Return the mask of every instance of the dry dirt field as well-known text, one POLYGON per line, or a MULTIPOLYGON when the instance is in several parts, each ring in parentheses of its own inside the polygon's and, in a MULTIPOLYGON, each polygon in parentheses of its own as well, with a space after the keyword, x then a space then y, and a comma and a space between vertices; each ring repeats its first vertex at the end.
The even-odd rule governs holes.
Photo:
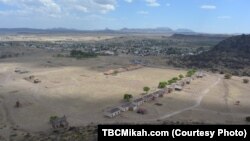
POLYGON ((0 41, 96 41, 108 39, 114 38, 114 36, 110 35, 104 35, 100 34, 99 36, 88 34, 82 34, 76 35, 78 34, 71 35, 67 35, 59 34, 55 36, 54 35, 52 36, 48 34, 38 34, 36 35, 32 34, 22 35, 16 34, 12 34, 14 35, 1 35, 0 37, 0 41))
POLYGON ((140 115, 135 112, 129 112, 123 113, 119 116, 112 119, 104 117, 103 112, 105 109, 121 103, 124 93, 131 93, 135 97, 139 97, 143 92, 142 87, 149 86, 152 91, 156 90, 159 81, 167 80, 180 74, 185 74, 187 70, 181 70, 166 68, 161 68, 145 67, 140 69, 107 76, 103 74, 104 71, 113 68, 128 65, 131 57, 113 57, 103 56, 98 58, 78 60, 71 58, 55 58, 49 53, 38 53, 33 55, 0 60, 0 138, 6 138, 14 132, 21 131, 37 132, 44 131, 51 129, 49 122, 49 116, 61 116, 66 115, 71 126, 81 126, 93 123, 160 123, 164 122, 169 123, 173 122, 190 123, 195 122, 200 123, 223 124, 249 124, 245 121, 245 117, 250 115, 250 84, 242 84, 242 78, 233 76, 231 80, 225 80, 222 75, 207 73, 207 76, 201 79, 194 80, 191 84, 186 86, 183 91, 175 92, 151 102, 142 105, 141 107, 146 108, 148 112, 146 115, 140 115), (35 84, 23 79, 33 75, 42 82, 35 84), (15 72, 16 68, 29 71, 28 73, 20 74, 15 72), (15 108, 14 106, 17 99, 21 104, 21 108, 15 108), (235 101, 240 101, 240 105, 235 105, 235 101), (154 105, 161 102, 162 106, 154 105))

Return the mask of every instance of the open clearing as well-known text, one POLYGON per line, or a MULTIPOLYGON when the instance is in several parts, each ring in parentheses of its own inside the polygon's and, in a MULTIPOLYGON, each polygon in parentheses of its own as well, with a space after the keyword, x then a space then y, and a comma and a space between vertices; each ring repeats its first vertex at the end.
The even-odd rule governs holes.
POLYGON ((35 55, 12 58, 1 60, 0 67, 0 134, 2 138, 7 138, 14 128, 27 131, 34 132, 44 131, 50 129, 49 117, 54 115, 61 116, 66 115, 71 126, 80 126, 87 125, 91 123, 159 123, 163 122, 170 123, 172 122, 191 123, 195 122, 200 123, 225 124, 247 124, 245 117, 250 115, 250 89, 249 84, 243 84, 241 77, 234 77, 230 80, 225 80, 222 75, 208 73, 206 77, 192 81, 190 85, 185 86, 183 91, 172 93, 166 96, 142 105, 141 107, 147 109, 148 113, 145 115, 140 115, 135 112, 126 112, 117 117, 111 119, 104 117, 103 112, 105 109, 116 105, 122 102, 123 95, 130 92, 135 97, 140 97, 143 92, 142 87, 149 86, 152 92, 156 90, 159 82, 170 79, 175 76, 186 73, 186 70, 181 70, 166 68, 161 68, 145 67, 140 69, 107 76, 102 73, 109 69, 128 65, 131 57, 115 57, 103 56, 98 58, 78 60, 70 58, 55 58, 49 53, 45 54, 41 53, 35 55), (37 84, 23 79, 33 75, 42 82, 37 84), (21 74, 14 72, 17 68, 29 71, 28 73, 21 74), (15 108, 14 106, 17 99, 21 104, 21 108, 15 108), (240 105, 235 105, 235 101, 240 101, 240 105), (161 106, 156 106, 155 103, 161 103, 161 106))

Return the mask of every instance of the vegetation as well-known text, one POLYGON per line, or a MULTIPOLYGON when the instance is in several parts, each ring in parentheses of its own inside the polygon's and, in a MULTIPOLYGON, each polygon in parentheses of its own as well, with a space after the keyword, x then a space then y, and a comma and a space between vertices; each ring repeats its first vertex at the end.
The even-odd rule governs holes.
POLYGON ((170 85, 174 83, 176 83, 176 81, 171 79, 172 80, 168 80, 168 84, 170 85))
MULTIPOLYGON (((158 87, 159 88, 164 88, 168 85, 170 85, 177 82, 177 81, 182 79, 183 78, 185 77, 181 74, 177 77, 174 77, 166 82, 166 81, 159 82, 158 87)), ((196 69, 191 69, 187 72, 186 76, 189 77, 190 77, 196 73, 196 69)))
POLYGON ((93 52, 83 52, 80 50, 72 50, 70 53, 70 57, 73 57, 78 59, 87 58, 97 57, 97 54, 93 52))
POLYGON ((51 122, 59 117, 57 116, 51 116, 50 118, 50 122, 51 122))
POLYGON ((190 77, 194 75, 196 73, 196 69, 192 69, 188 71, 186 75, 186 77, 190 77))
POLYGON ((147 94, 148 92, 150 89, 150 88, 146 86, 143 88, 143 92, 144 90, 147 94))
POLYGON ((57 54, 56 57, 65 57, 65 55, 61 54, 57 54))
POLYGON ((177 81, 178 79, 178 77, 176 77, 172 78, 173 81, 177 81))
POLYGON ((207 69, 213 72, 225 72, 233 74, 231 75, 246 76, 250 76, 250 35, 246 35, 242 34, 244 35, 230 37, 222 41, 210 49, 211 50, 204 51, 198 54, 194 55, 185 55, 187 56, 173 58, 169 63, 171 63, 175 66, 180 67, 191 67, 207 69))
POLYGON ((124 94, 124 95, 123 99, 128 102, 133 98, 132 94, 124 94))
POLYGON ((231 79, 232 75, 228 73, 224 75, 224 78, 227 79, 231 79))
POLYGON ((168 83, 169 82, 161 81, 163 82, 159 82, 158 88, 165 88, 168 83))
POLYGON ((184 77, 181 73, 179 76, 179 79, 185 78, 184 77))

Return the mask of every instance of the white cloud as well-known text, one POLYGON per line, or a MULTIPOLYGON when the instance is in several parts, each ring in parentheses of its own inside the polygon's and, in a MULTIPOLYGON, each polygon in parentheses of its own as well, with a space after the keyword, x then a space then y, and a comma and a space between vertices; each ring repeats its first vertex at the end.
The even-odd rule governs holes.
POLYGON ((125 2, 132 3, 134 1, 132 0, 124 0, 125 2))
POLYGON ((203 5, 199 8, 206 10, 213 10, 217 8, 215 5, 203 5))
POLYGON ((155 7, 156 7, 160 6, 160 2, 159 4, 157 0, 145 0, 148 6, 155 7))
POLYGON ((137 14, 146 15, 150 13, 147 11, 138 11, 137 14))
POLYGON ((216 18, 221 19, 231 19, 233 17, 229 16, 219 16, 216 18))
POLYGON ((8 0, 0 0, 0 4, 2 4, 12 10, 8 10, 0 11, 1 16, 2 15, 16 15, 21 11, 27 15, 37 15, 41 14, 45 16, 58 17, 65 15, 81 15, 81 11, 83 13, 89 12, 87 13, 100 14, 104 14, 115 10, 117 5, 117 0, 59 0, 8 0))

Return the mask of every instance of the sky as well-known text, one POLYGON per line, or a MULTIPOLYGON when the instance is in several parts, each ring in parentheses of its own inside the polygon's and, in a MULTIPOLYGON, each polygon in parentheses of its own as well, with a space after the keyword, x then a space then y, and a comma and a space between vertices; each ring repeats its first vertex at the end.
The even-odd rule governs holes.
POLYGON ((103 29, 107 28, 111 29, 132 28, 145 28, 168 27, 173 29, 184 28, 192 29, 197 32, 216 33, 250 33, 250 0, 0 0, 0 28, 18 28, 22 27, 31 28, 56 28, 60 27, 86 30, 103 29))

